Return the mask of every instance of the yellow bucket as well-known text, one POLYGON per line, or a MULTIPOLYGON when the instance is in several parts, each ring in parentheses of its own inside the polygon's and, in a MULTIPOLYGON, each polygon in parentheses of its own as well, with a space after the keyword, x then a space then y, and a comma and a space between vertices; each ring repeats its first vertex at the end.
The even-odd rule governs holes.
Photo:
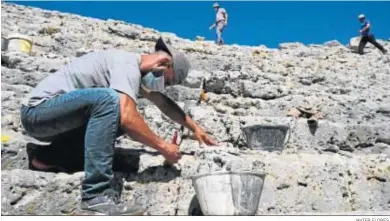
POLYGON ((12 34, 7 37, 7 50, 10 51, 18 51, 26 53, 30 53, 32 50, 32 40, 28 36, 17 34, 12 34))
POLYGON ((10 137, 6 135, 2 135, 1 138, 1 143, 3 143, 7 142, 10 138, 10 137))

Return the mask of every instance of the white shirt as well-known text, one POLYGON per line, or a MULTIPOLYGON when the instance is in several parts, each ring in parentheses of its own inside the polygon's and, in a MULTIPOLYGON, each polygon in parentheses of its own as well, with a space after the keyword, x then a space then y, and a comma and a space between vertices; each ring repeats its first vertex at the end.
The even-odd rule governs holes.
POLYGON ((216 14, 216 20, 217 22, 221 20, 225 20, 225 18, 223 14, 224 13, 226 13, 226 10, 223 8, 219 8, 216 14))

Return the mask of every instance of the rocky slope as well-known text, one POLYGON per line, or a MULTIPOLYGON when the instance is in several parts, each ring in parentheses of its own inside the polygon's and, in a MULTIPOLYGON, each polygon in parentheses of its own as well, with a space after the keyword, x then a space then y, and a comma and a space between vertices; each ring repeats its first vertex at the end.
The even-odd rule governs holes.
MULTIPOLYGON (((96 49, 119 48, 143 53, 152 51, 156 39, 161 36, 177 48, 187 53, 191 60, 193 68, 184 86, 168 88, 167 93, 178 102, 210 133, 222 143, 222 147, 200 149, 195 141, 185 139, 181 147, 185 153, 182 160, 172 168, 163 167, 163 157, 124 136, 118 140, 115 164, 118 188, 122 193, 122 200, 138 203, 146 207, 148 215, 199 215, 200 211, 190 177, 202 170, 247 170, 267 173, 257 214, 389 214, 390 206, 390 56, 382 54, 370 45, 364 50, 368 53, 363 56, 352 53, 350 49, 336 41, 327 42, 322 45, 305 45, 298 43, 284 43, 277 49, 231 45, 219 47, 208 41, 194 41, 182 39, 171 33, 165 33, 120 21, 92 19, 76 15, 2 3, 2 35, 13 33, 27 34, 33 38, 33 53, 2 52, 1 67, 2 135, 7 135, 11 138, 2 144, 1 205, 2 215, 45 215, 78 214, 80 197, 80 182, 83 176, 82 165, 76 158, 67 163, 74 167, 71 173, 50 173, 29 170, 29 151, 39 142, 26 135, 19 121, 19 110, 21 99, 41 80, 75 57, 96 49), (283 151, 250 150, 242 132, 245 127, 258 124, 283 125, 289 128, 283 151), (305 118, 296 119, 285 115, 289 110, 300 105, 317 106, 324 116, 315 127, 310 126, 305 118), (203 76, 207 79, 208 101, 198 106, 199 88, 203 76)), ((146 100, 140 99, 138 108, 154 131, 169 139, 177 127, 146 100)), ((389 41, 379 41, 389 50, 389 41)))

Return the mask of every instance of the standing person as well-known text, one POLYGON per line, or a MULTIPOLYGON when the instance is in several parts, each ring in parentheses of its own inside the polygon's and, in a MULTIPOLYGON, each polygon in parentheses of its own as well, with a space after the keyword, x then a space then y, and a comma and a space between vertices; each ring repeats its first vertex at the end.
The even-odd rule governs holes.
POLYGON ((213 7, 216 12, 216 20, 214 24, 210 26, 210 30, 216 27, 217 43, 219 45, 220 45, 224 44, 224 41, 222 37, 222 33, 224 29, 227 24, 228 19, 228 15, 225 9, 220 7, 218 3, 214 3, 213 6, 213 7))
MULTIPOLYGON (((68 147, 70 153, 66 158, 70 161, 78 157, 75 152, 69 149, 76 143, 80 143, 84 150, 84 168, 85 174, 81 187, 81 209, 107 215, 137 214, 144 213, 144 209, 136 205, 127 205, 120 202, 119 195, 115 190, 114 183, 113 163, 115 139, 123 133, 126 133, 135 140, 159 151, 166 159, 168 163, 176 163, 181 157, 178 146, 167 142, 151 130, 137 110, 137 99, 139 94, 149 100, 171 119, 193 131, 195 138, 202 144, 212 145, 216 144, 175 102, 160 92, 167 86, 171 85, 182 84, 187 77, 190 66, 189 62, 183 53, 175 51, 160 38, 155 45, 155 52, 148 54, 141 54, 114 49, 93 52, 77 58, 40 82, 23 102, 21 109, 21 123, 30 136, 42 141, 51 142, 50 146, 40 149, 53 157, 60 146, 68 147)), ((39 169, 58 166, 58 162, 42 162, 42 159, 33 159, 32 165, 39 169)))
POLYGON ((387 50, 375 40, 375 37, 373 33, 370 33, 371 25, 370 21, 366 19, 365 15, 364 14, 360 14, 358 17, 361 24, 361 28, 359 32, 360 32, 361 38, 358 49, 358 53, 361 55, 364 55, 363 50, 368 41, 369 42, 375 46, 377 48, 382 51, 383 55, 387 53, 387 50))

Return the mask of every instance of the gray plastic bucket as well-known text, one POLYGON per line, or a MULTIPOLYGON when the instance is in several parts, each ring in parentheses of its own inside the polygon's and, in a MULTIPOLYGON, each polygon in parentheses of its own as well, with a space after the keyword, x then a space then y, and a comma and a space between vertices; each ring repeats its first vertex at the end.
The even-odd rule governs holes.
POLYGON ((1 37, 1 51, 6 51, 7 49, 7 44, 8 46, 7 42, 7 39, 5 37, 1 37))
POLYGON ((260 199, 265 177, 265 174, 246 172, 215 172, 201 175, 193 176, 192 181, 201 210, 204 215, 255 215, 258 209, 260 199))
POLYGON ((286 141, 286 136, 290 126, 282 125, 254 125, 243 128, 244 135, 248 145, 250 149, 258 149, 268 151, 282 151, 286 141))

